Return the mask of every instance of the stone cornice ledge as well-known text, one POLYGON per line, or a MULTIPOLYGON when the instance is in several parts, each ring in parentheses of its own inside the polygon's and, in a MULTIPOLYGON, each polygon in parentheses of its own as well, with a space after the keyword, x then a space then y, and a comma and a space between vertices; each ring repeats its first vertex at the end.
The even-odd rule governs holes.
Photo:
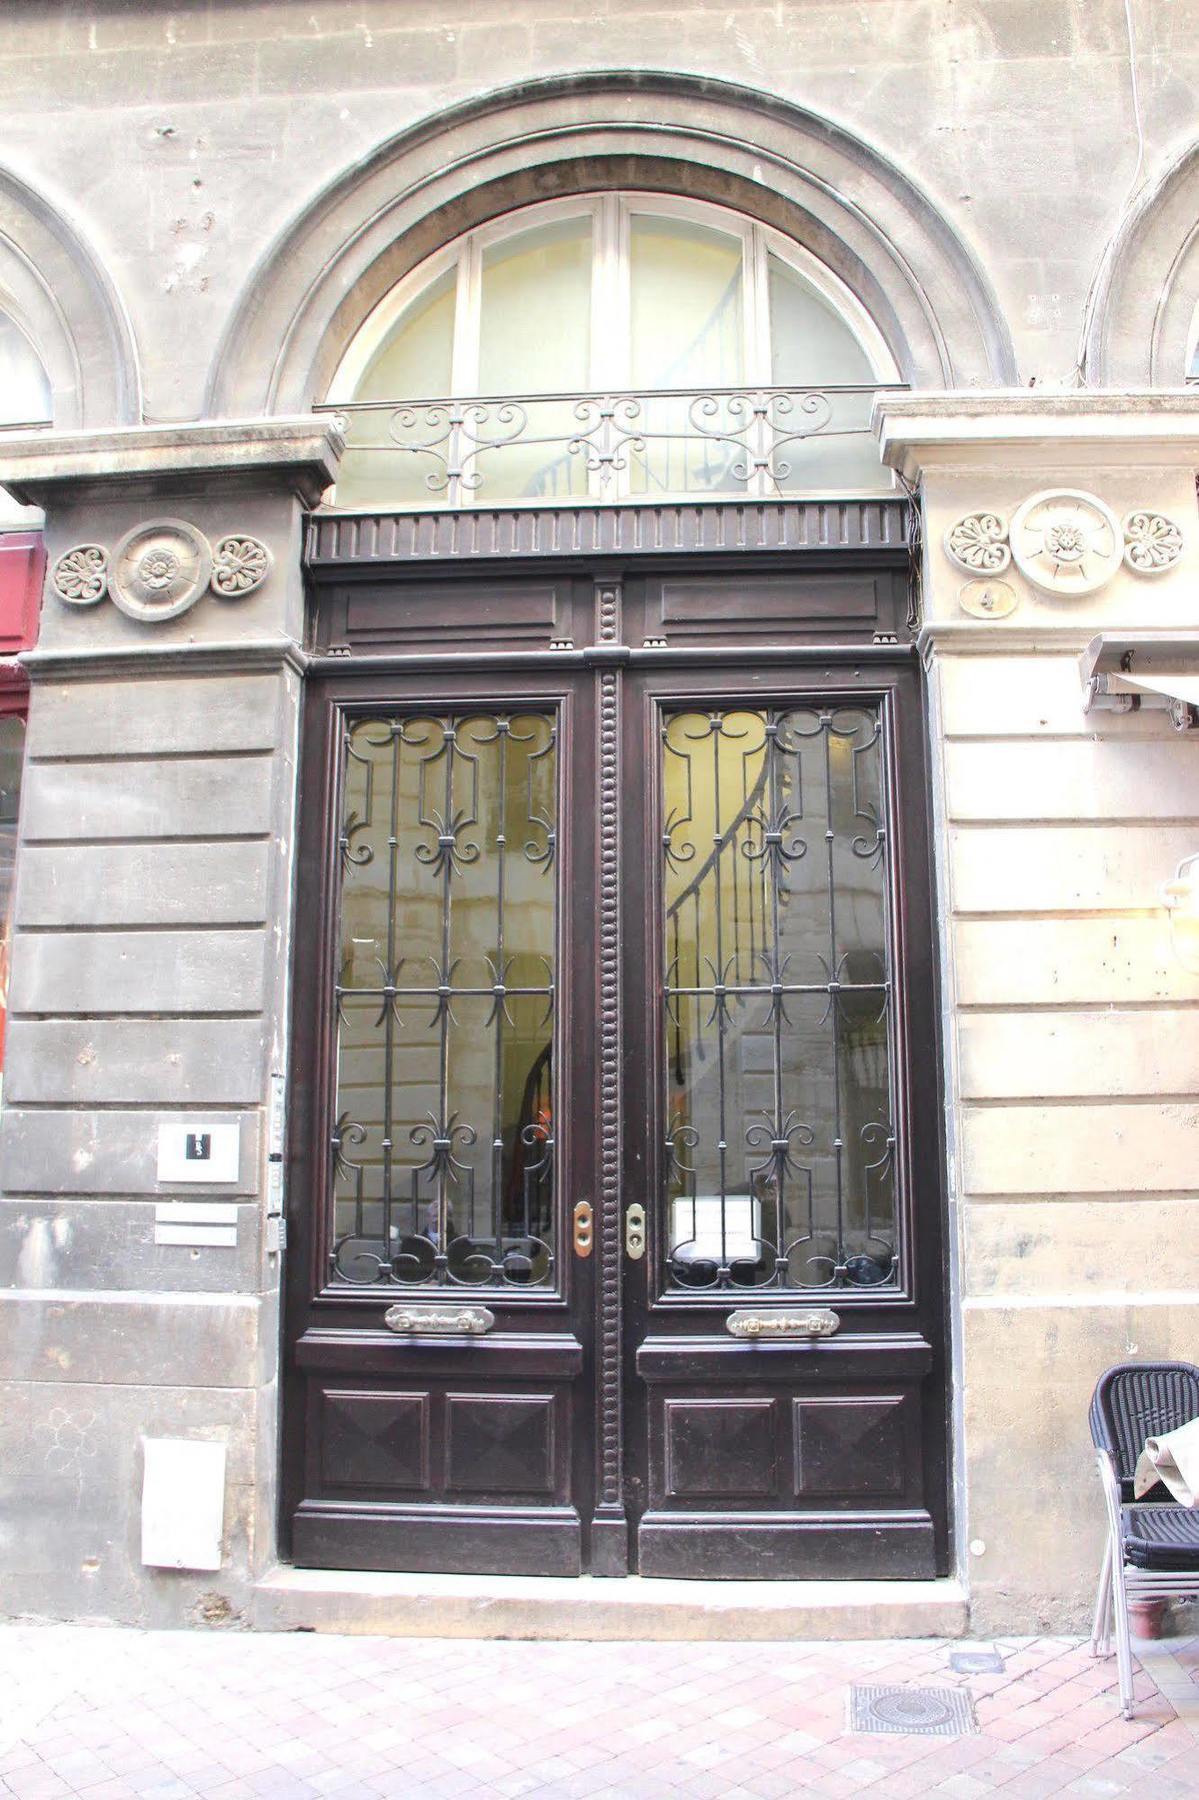
POLYGON ((969 619, 939 619, 926 622, 917 633, 916 648, 927 667, 935 655, 977 656, 1040 655, 1078 656, 1094 638, 1094 625, 1008 625, 998 622, 982 622, 969 619))
POLYGON ((927 471, 1059 472, 1089 468, 1182 466, 1199 468, 1199 388, 1126 391, 954 391, 883 395, 873 405, 872 427, 878 439, 882 460, 913 484, 927 471))
POLYGON ((170 674, 197 675, 254 673, 290 667, 302 674, 308 668, 309 656, 293 639, 281 636, 210 643, 130 644, 109 647, 49 650, 39 647, 22 653, 17 661, 33 681, 170 674))
POLYGON ((222 475, 274 477, 310 505, 334 482, 345 441, 330 419, 300 414, 293 416, 65 432, 47 430, 0 433, 0 484, 24 504, 44 506, 71 486, 100 483, 184 479, 222 475))

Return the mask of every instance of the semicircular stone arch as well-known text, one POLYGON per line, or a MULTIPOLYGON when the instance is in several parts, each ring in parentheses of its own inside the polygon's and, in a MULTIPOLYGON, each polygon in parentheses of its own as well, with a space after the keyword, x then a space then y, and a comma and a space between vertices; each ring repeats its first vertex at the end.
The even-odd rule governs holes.
POLYGON ((103 264, 58 207, 10 171, 0 168, 0 309, 10 316, 34 347, 46 371, 51 391, 53 422, 60 429, 112 426, 141 421, 140 387, 136 349, 128 318, 103 264))
POLYGON ((920 387, 1006 385, 1014 379, 1014 359, 1007 327, 986 278, 964 244, 909 179, 871 148, 827 120, 759 92, 709 80, 635 72, 561 78, 505 90, 440 114, 393 139, 322 193, 255 268, 213 364, 208 407, 216 416, 305 410, 324 394, 345 348, 381 297, 431 253, 473 227, 535 201, 608 189, 646 189, 711 201, 773 226, 800 243, 841 278, 872 315, 904 379, 920 387))
POLYGON ((1122 225, 1106 257, 1095 298, 1085 346, 1084 366, 1088 384, 1105 387, 1179 387, 1187 377, 1199 296, 1199 145, 1197 141, 1176 158, 1143 194, 1122 225))

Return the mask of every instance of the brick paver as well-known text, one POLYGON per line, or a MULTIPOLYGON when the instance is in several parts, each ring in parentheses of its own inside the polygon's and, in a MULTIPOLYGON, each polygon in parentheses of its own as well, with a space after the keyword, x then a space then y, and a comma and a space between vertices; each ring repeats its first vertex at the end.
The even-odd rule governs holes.
POLYGON ((0 1628, 0 1793, 31 1800, 81 1795, 90 1800, 175 1800, 198 1794, 228 1800, 456 1800, 784 1800, 829 1800, 867 1794, 887 1800, 1003 1794, 1021 1800, 1052 1796, 1199 1796, 1199 1638, 1148 1648, 1137 1685, 1143 1703, 1131 1723, 1120 1718, 1114 1660, 1096 1664, 1075 1639, 1000 1640, 1003 1674, 959 1677, 949 1667, 950 1643, 577 1644, 125 1630, 14 1625, 0 1628), (855 1681, 965 1686, 975 1697, 980 1731, 958 1739, 857 1735, 846 1729, 847 1689, 855 1681))

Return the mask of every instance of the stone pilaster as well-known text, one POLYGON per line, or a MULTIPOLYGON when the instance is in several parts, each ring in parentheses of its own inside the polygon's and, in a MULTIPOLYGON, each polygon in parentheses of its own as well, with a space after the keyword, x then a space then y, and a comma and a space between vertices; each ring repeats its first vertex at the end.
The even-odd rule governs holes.
POLYGON ((956 1494, 959 1553, 978 1631, 1083 1623, 1092 1602, 1101 1544, 1101 1506, 1085 1414, 1092 1385, 1106 1365, 1131 1357, 1193 1357, 1199 1318, 1199 981, 1173 958, 1159 891, 1180 857, 1199 848, 1199 733, 1174 732, 1165 711, 1085 712, 1080 650, 1099 631, 1175 634, 1199 623, 1198 394, 1183 395, 927 395, 882 403, 877 421, 885 457, 921 490, 924 541, 923 645, 929 681, 954 1279, 956 1494), (1159 567, 1140 573, 1125 548, 1146 535, 1164 547, 1159 567))
POLYGON ((304 509, 333 478, 340 440, 312 419, 10 438, 0 458, 0 484, 46 508, 49 572, 39 648, 27 659, 33 684, 22 808, 0 1158, 0 1457, 12 1501, 0 1547, 0 1603, 6 1611, 177 1623, 198 1606, 236 1614, 274 1549, 279 1258, 266 1223, 267 1113, 272 1073, 286 1073, 291 899, 303 605, 300 552, 304 509), (144 1568, 139 1537, 142 1438, 217 1438, 228 1451, 221 1569, 203 1574, 144 1568), (210 1185, 158 1181, 159 1125, 173 1123, 236 1124, 241 1144, 235 1178, 210 1185), (156 1209, 172 1200, 212 1209, 231 1242, 163 1242, 156 1209), (79 581, 55 566, 75 546, 96 546, 79 581), (99 567, 108 590, 91 603, 85 571, 99 567))

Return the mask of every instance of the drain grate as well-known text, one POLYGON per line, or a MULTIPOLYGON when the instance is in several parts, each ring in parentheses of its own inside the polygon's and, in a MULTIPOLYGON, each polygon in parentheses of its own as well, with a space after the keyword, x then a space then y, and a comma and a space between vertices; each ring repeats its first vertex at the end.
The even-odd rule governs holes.
POLYGON ((871 1685, 850 1688, 850 1731, 865 1733, 955 1737, 978 1731, 972 1698, 966 1690, 953 1688, 871 1685))

